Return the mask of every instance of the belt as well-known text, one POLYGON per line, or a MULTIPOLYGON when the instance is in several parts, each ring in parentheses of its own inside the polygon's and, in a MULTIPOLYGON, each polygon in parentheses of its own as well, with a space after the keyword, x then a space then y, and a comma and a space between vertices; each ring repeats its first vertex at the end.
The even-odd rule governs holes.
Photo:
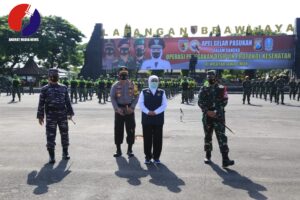
POLYGON ((129 107, 132 105, 130 104, 118 104, 118 107, 123 107, 123 108, 128 106, 129 107))

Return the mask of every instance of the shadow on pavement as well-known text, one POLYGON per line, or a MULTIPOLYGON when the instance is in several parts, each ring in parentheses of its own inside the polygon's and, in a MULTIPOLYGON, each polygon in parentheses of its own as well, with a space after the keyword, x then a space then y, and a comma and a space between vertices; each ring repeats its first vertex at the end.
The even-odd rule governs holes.
POLYGON ((210 165, 215 172, 223 179, 223 184, 232 187, 232 188, 244 190, 248 192, 249 197, 256 200, 264 200, 268 199, 268 198, 259 192, 264 191, 268 190, 262 185, 255 183, 250 179, 240 174, 236 171, 231 169, 226 168, 225 170, 221 169, 219 166, 212 162, 210 165))
POLYGON ((147 165, 149 175, 151 176, 150 182, 158 186, 162 186, 167 187, 169 191, 176 193, 177 193, 181 192, 181 188, 179 186, 185 185, 185 182, 181 179, 173 172, 169 169, 163 164, 153 165, 155 164, 149 164, 151 165, 147 165))
POLYGON ((147 175, 147 171, 142 168, 140 163, 138 159, 136 157, 132 157, 128 159, 128 162, 123 156, 116 158, 116 161, 119 169, 114 173, 119 177, 128 179, 127 182, 132 185, 136 186, 141 184, 140 178, 148 176, 147 175))
POLYGON ((68 169, 70 168, 66 169, 68 161, 63 160, 56 166, 58 167, 54 168, 54 165, 49 164, 45 164, 40 170, 39 172, 35 171, 33 171, 28 174, 27 183, 29 185, 38 186, 34 189, 33 193, 37 195, 40 195, 48 192, 49 185, 62 181, 67 175, 71 173, 72 172, 68 169))

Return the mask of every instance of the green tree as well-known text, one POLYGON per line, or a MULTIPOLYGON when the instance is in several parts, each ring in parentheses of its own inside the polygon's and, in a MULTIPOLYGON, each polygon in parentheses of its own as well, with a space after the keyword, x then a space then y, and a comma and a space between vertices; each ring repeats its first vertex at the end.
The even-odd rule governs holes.
MULTIPOLYGON (((12 73, 13 68, 18 64, 26 62, 29 57, 35 57, 39 59, 39 64, 45 67, 58 67, 66 69, 70 65, 74 65, 79 66, 83 64, 84 58, 84 50, 85 46, 80 44, 84 35, 72 24, 60 17, 54 16, 42 17, 41 24, 39 30, 32 37, 39 38, 39 42, 13 42, 9 41, 9 38, 19 38, 21 37, 20 33, 11 30, 8 25, 8 17, 4 16, 0 18, 0 69, 9 73, 12 73)), ((23 22, 24 24, 28 23, 29 19, 25 18, 23 22)))

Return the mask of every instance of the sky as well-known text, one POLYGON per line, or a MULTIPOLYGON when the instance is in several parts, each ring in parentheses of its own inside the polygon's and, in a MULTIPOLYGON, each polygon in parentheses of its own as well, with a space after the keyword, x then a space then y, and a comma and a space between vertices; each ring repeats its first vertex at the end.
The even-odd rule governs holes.
POLYGON ((86 38, 84 41, 87 42, 90 37, 94 27, 95 23, 102 23, 106 31, 111 36, 115 28, 118 28, 122 35, 125 24, 130 24, 133 29, 137 28, 142 31, 146 28, 163 28, 166 33, 170 27, 174 28, 176 34, 179 34, 179 28, 184 26, 188 28, 193 25, 200 27, 212 27, 218 25, 222 27, 228 26, 245 25, 255 26, 260 25, 264 26, 268 24, 273 28, 277 24, 281 24, 286 25, 295 23, 295 18, 300 17, 299 8, 299 3, 295 0, 274 1, 266 0, 206 0, 208 1, 192 0, 177 1, 167 0, 153 0, 149 1, 143 0, 70 0, 0 0, 0 16, 7 15, 13 7, 21 3, 26 3, 31 4, 32 8, 36 8, 44 16, 53 15, 60 16, 67 20, 74 25, 85 34, 86 38))

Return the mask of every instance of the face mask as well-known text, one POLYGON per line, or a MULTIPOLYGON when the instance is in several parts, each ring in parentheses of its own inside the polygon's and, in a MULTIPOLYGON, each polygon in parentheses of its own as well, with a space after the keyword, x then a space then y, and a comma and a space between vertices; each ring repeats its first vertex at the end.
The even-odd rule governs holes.
POLYGON ((153 52, 152 54, 153 58, 157 58, 156 59, 160 57, 160 52, 153 52))
POLYGON ((128 75, 126 74, 121 74, 120 76, 121 80, 127 80, 128 79, 128 75))
POLYGON ((107 48, 105 51, 106 55, 113 55, 114 53, 114 49, 112 48, 107 48))
POLYGON ((50 79, 52 82, 58 82, 58 76, 51 76, 50 79))
POLYGON ((120 50, 120 54, 123 55, 127 55, 129 52, 129 48, 121 48, 120 50))
POLYGON ((150 89, 154 89, 154 90, 158 88, 158 82, 150 82, 150 87, 149 85, 150 89))
POLYGON ((144 54, 144 49, 138 48, 136 51, 136 56, 139 57, 143 56, 144 54))
POLYGON ((215 83, 215 79, 209 79, 208 81, 210 85, 214 84, 215 83))

